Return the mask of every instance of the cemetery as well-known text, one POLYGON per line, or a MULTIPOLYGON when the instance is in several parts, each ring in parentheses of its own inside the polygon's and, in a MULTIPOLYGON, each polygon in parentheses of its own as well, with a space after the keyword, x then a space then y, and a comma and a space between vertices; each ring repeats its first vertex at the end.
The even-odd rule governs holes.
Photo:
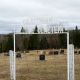
POLYGON ((0 0, 0 80, 80 80, 80 0, 0 0))
MULTIPOLYGON (((38 53, 35 51, 31 52, 33 51, 30 51, 30 54, 25 53, 27 54, 22 53, 22 58, 20 59, 21 58, 16 58, 16 75, 17 73, 16 78, 16 80, 34 80, 32 79, 37 80, 39 80, 41 77, 41 80, 46 80, 44 79, 49 80, 54 80, 52 79, 59 80, 67 80, 67 63, 66 65, 67 61, 66 56, 68 55, 64 54, 66 55, 58 55, 52 56, 47 54, 49 53, 46 53, 45 57, 45 61, 40 61, 39 58, 40 53, 36 54, 38 53)), ((5 56, 2 54, 0 54, 0 79, 5 80, 10 80, 10 72, 9 65, 10 67, 9 60, 9 56, 5 56)), ((75 55, 75 76, 76 80, 79 80, 80 78, 79 73, 80 75, 80 65, 79 67, 80 61, 79 63, 80 59, 80 55, 75 55)))
MULTIPOLYGON (((80 70, 79 66, 80 62, 79 63, 80 59, 80 55, 76 55, 76 54, 80 54, 80 50, 78 49, 74 49, 74 45, 69 43, 69 33, 67 32, 63 32, 63 31, 62 27, 61 29, 57 28, 57 31, 54 27, 54 32, 52 29, 52 32, 46 33, 48 32, 44 33, 40 32, 41 33, 23 33, 25 32, 19 33, 15 33, 14 31, 13 37, 14 41, 13 39, 14 46, 13 44, 13 50, 10 50, 10 47, 8 52, 4 52, 0 54, 0 79, 3 80, 80 80, 79 74, 80 76, 80 70), (63 46, 67 48, 60 48, 59 46, 63 44, 58 45, 58 44, 55 45, 55 49, 53 46, 49 46, 52 47, 48 49, 49 44, 44 44, 46 43, 45 42, 47 43, 47 39, 45 37, 44 40, 41 38, 42 37, 44 36, 41 36, 42 35, 47 35, 45 36, 49 35, 54 36, 51 34, 66 34, 66 46, 63 46), (17 39, 23 40, 23 39, 20 38, 20 34, 21 36, 21 37, 26 39, 26 41, 27 41, 27 38, 24 36, 27 34, 30 36, 26 36, 33 41, 33 40, 35 41, 33 37, 34 35, 35 39, 38 34, 42 40, 40 41, 42 41, 40 46, 39 45, 36 47, 37 46, 34 46, 38 44, 33 45, 30 45, 30 42, 27 43, 31 46, 29 46, 29 51, 27 45, 25 49, 23 48, 21 43, 17 41, 19 40, 17 39), (39 49, 37 48, 38 47, 39 47, 39 49), (22 46, 19 46, 20 45, 22 46)), ((55 38, 54 40, 52 37, 53 41, 54 41, 58 40, 55 38)), ((25 40, 24 42, 24 45, 26 45, 27 42, 25 44, 25 40)), ((56 35, 56 36, 60 37, 57 35, 56 35)), ((37 41, 35 42, 37 43, 37 41)), ((49 41, 49 38, 48 39, 49 41)))

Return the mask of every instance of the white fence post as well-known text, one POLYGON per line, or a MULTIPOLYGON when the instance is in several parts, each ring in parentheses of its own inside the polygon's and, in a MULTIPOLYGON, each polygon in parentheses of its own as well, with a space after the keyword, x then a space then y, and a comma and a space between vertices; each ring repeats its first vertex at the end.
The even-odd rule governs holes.
POLYGON ((70 44, 69 47, 69 80, 75 80, 74 77, 75 76, 74 73, 74 45, 70 44))
POLYGON ((13 80, 14 80, 14 54, 12 50, 9 50, 10 60, 10 79, 13 80))
POLYGON ((75 80, 74 69, 74 45, 70 44, 69 43, 69 33, 67 33, 67 80, 75 80))
POLYGON ((69 32, 67 32, 67 80, 69 80, 69 32))
POLYGON ((15 46, 15 32, 13 37, 14 41, 14 51, 10 50, 9 49, 10 61, 10 79, 12 80, 16 80, 16 59, 15 46))
POLYGON ((14 58, 13 56, 14 60, 14 70, 13 75, 14 73, 14 80, 16 80, 16 57, 15 46, 15 27, 14 30, 14 39, 13 37, 14 41, 14 58))

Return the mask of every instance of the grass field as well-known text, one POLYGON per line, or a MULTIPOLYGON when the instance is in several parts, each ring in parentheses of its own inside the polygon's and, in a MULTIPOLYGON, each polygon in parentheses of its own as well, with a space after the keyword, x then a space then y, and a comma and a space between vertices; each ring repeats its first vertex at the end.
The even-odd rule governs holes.
MULTIPOLYGON (((19 59, 19 58, 16 59, 17 63, 15 64, 17 65, 16 68, 17 69, 16 72, 17 72, 16 75, 17 80, 67 80, 67 57, 66 53, 65 55, 54 55, 56 56, 52 55, 48 55, 47 53, 46 58, 46 60, 44 61, 40 61, 39 58, 39 54, 35 53, 37 52, 32 51, 28 54, 29 53, 23 54, 22 53, 22 58, 19 59)), ((0 54, 0 80, 10 80, 10 76, 9 65, 9 56, 5 56, 2 54, 0 54)), ((80 80, 80 55, 75 55, 75 76, 76 80, 80 80)))

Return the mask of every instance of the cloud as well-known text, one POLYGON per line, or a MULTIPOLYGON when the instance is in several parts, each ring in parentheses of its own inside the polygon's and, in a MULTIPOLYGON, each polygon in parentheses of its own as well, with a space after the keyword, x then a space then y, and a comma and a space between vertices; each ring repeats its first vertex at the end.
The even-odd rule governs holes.
MULTIPOLYGON (((31 18, 35 18, 37 20, 36 18, 40 18, 39 17, 43 19, 45 18, 45 23, 47 23, 46 19, 49 20, 47 19, 54 18, 52 19, 54 23, 56 21, 63 22, 67 22, 73 24, 71 23, 78 24, 80 23, 80 0, 0 0, 0 27, 4 27, 3 26, 8 28, 8 26, 12 24, 19 25, 25 24, 24 23, 24 22, 28 23, 30 21, 27 21, 31 18)), ((42 20, 38 21, 38 22, 42 22, 40 21, 42 20)), ((42 21, 43 23, 43 20, 42 21)))

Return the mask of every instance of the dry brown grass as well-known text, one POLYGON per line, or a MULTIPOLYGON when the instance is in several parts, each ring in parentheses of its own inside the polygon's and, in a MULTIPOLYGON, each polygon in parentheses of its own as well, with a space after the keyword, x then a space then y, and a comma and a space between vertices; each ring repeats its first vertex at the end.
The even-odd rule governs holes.
MULTIPOLYGON (((56 56, 52 55, 53 56, 49 55, 46 55, 46 60, 44 61, 39 61, 39 52, 38 54, 35 52, 31 51, 30 54, 26 53, 28 54, 23 54, 21 59, 16 59, 17 63, 16 62, 17 66, 17 69, 16 67, 17 71, 17 77, 16 75, 17 80, 67 80, 67 60, 66 55, 54 55, 56 56)), ((0 80, 10 80, 9 71, 9 58, 8 56, 4 56, 2 53, 0 56, 0 80)), ((75 55, 75 60, 76 66, 75 64, 75 69, 76 77, 75 75, 76 80, 80 80, 80 76, 79 78, 80 74, 80 55, 75 55)))

